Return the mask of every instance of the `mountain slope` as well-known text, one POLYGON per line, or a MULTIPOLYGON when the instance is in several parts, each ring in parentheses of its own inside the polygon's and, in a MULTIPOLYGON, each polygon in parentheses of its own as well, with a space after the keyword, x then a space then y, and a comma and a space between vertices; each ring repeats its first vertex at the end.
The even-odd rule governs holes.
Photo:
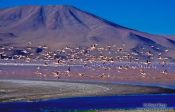
POLYGON ((66 46, 75 47, 84 47, 89 46, 93 44, 98 44, 99 46, 114 45, 118 47, 124 47, 125 50, 139 53, 145 48, 155 53, 164 52, 167 48, 169 51, 166 56, 173 58, 175 57, 175 41, 166 37, 162 36, 153 35, 146 33, 141 32, 127 28, 121 26, 110 22, 94 15, 70 6, 21 6, 23 7, 18 7, 3 9, 0 10, 0 45, 2 46, 4 45, 20 47, 24 47, 30 42, 35 47, 40 46, 47 46, 51 49, 57 49, 62 48, 66 46))

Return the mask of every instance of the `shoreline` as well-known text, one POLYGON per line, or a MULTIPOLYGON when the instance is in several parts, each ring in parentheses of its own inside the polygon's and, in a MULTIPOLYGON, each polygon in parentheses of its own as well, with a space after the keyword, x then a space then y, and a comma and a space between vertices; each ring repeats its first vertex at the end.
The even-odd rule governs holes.
POLYGON ((168 94, 175 93, 175 90, 173 89, 164 88, 158 87, 138 86, 122 84, 112 84, 100 83, 98 81, 95 85, 95 83, 88 82, 90 83, 85 82, 81 82, 63 81, 48 81, 42 80, 38 81, 34 80, 2 80, 1 78, 0 82, 1 86, 0 87, 0 102, 5 102, 26 101, 42 101, 54 99, 67 98, 79 97, 100 96, 110 96, 121 95, 125 95, 154 94, 168 94), (5 95, 6 97, 2 96, 5 95))
POLYGON ((108 80, 110 81, 106 80, 94 80, 78 79, 74 79, 70 78, 70 79, 68 78, 55 80, 53 79, 27 79, 29 78, 25 79, 21 79, 11 78, 12 79, 8 78, 9 79, 5 78, 1 78, 0 81, 3 80, 16 80, 17 82, 17 80, 21 81, 19 80, 34 81, 40 81, 55 82, 62 82, 77 83, 88 84, 107 85, 105 84, 112 85, 127 85, 134 86, 149 87, 157 88, 168 89, 175 90, 175 85, 170 83, 171 84, 163 83, 155 83, 157 82, 153 83, 142 82, 136 81, 138 82, 134 81, 112 81, 108 80))
MULTIPOLYGON (((124 67, 125 63, 116 63, 117 65, 114 66, 116 67, 107 67, 108 64, 99 68, 98 67, 93 65, 91 67, 90 65, 85 67, 81 65, 82 66, 78 65, 77 66, 73 65, 55 65, 53 63, 49 63, 48 65, 43 64, 45 63, 40 63, 38 66, 37 63, 25 63, 27 64, 21 63, 12 64, 8 63, 4 63, 0 62, 0 64, 4 64, 1 66, 0 73, 0 78, 3 79, 24 79, 31 80, 29 79, 48 80, 75 80, 79 82, 83 81, 84 82, 90 81, 91 83, 95 82, 99 82, 101 83, 106 82, 110 82, 114 83, 119 82, 119 83, 128 84, 132 83, 133 85, 137 85, 156 86, 160 86, 164 88, 170 87, 171 89, 175 89, 175 82, 174 84, 175 78, 175 72, 172 72, 174 65, 169 67, 167 66, 164 68, 153 68, 140 68, 139 65, 132 65, 132 63, 130 63, 131 68, 126 68, 124 67), (68 67, 70 67, 71 66, 69 73, 68 71, 68 67), (120 68, 120 66, 123 66, 124 68, 120 68), (136 68, 132 68, 133 66, 134 67, 137 66, 136 68), (165 71, 169 71, 166 74, 165 71), (53 65, 50 66, 50 64, 53 64, 53 65), (135 84, 133 84, 134 81, 135 84), (30 66, 27 65, 29 64, 30 66)), ((111 63, 111 64, 115 64, 115 63, 111 63)))

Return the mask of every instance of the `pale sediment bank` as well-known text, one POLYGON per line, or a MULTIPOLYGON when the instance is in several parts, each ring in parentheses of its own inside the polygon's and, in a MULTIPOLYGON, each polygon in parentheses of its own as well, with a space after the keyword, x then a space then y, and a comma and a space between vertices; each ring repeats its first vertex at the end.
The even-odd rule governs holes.
POLYGON ((68 82, 48 81, 42 81, 22 80, 0 80, 0 102, 19 101, 26 101, 43 100, 53 98, 63 98, 70 97, 89 96, 95 96, 112 95, 116 95, 135 94, 146 94, 165 93, 171 93, 175 92, 173 90, 155 87, 137 86, 130 85, 112 84, 100 84, 82 83, 68 82))

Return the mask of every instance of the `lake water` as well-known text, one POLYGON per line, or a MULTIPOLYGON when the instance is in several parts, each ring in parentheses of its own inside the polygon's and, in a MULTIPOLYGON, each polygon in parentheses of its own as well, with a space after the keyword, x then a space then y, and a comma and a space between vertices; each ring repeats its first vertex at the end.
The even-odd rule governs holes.
POLYGON ((174 109, 175 107, 175 94, 155 94, 153 95, 133 95, 111 96, 91 97, 85 97, 67 98, 57 99, 44 101, 28 102, 22 102, 4 103, 0 103, 0 112, 53 112, 63 110, 85 110, 94 109, 92 110, 99 109, 133 109, 144 108, 148 109, 151 108, 167 109, 174 109))
MULTIPOLYGON (((28 102, 18 102, 4 103, 0 103, 0 112, 54 112, 58 110, 65 110, 69 109, 73 110, 77 109, 79 110, 100 109, 121 109, 119 108, 127 109, 148 108, 161 108, 165 109, 170 108, 170 109, 175 108, 175 94, 163 94, 165 95, 159 94, 155 94, 157 95, 131 95, 115 96, 89 97, 85 97, 67 98, 51 100, 44 101, 28 102)), ((11 66, 5 65, 0 68, 3 71, 7 71, 7 69, 13 71, 17 70, 19 71, 16 66, 11 66)), ((23 66, 22 72, 28 72, 26 71, 36 70, 36 66, 31 65, 33 66, 23 66)), ((164 67, 164 69, 167 69, 172 72, 175 72, 175 64, 169 64, 164 67)), ((71 68, 72 69, 78 71, 84 70, 83 66, 76 66, 71 68)), ((108 66, 113 66, 117 67, 123 65, 129 64, 127 63, 118 63, 120 64, 105 65, 108 66)), ((59 67, 47 67, 47 68, 47 72, 48 70, 53 71, 59 67)), ((157 64, 153 64, 156 68, 157 69, 162 69, 162 66, 157 64)), ((164 85, 160 87, 164 87, 175 88, 174 85, 164 85)), ((61 66, 58 68, 64 71, 65 70, 65 66, 61 67, 61 66)), ((139 67, 142 65, 135 64, 130 66, 135 66, 139 67)), ((155 84, 151 84, 150 86, 155 85, 153 86, 158 86, 155 84)), ((42 65, 43 69, 46 68, 46 67, 42 65)), ((144 85, 146 84, 142 84, 138 84, 135 85, 144 85)), ((93 65, 89 65, 93 67, 95 66, 93 65)), ((100 65, 99 63, 98 66, 100 65)), ((67 70, 67 65, 66 68, 67 70)))

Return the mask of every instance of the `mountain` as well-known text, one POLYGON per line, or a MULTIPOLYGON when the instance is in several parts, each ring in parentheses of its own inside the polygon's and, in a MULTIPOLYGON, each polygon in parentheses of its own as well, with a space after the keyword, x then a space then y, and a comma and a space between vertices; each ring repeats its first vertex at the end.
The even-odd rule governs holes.
POLYGON ((14 7, 10 8, 0 9, 0 45, 3 46, 24 47, 30 42, 33 47, 42 46, 48 46, 52 50, 62 48, 66 46, 75 47, 84 47, 89 46, 93 44, 97 44, 100 46, 115 45, 118 47, 124 47, 125 50, 129 52, 134 52, 139 54, 145 49, 150 51, 155 54, 162 53, 166 50, 169 50, 165 55, 171 58, 175 59, 175 38, 171 37, 155 35, 150 34, 138 31, 128 28, 122 26, 111 22, 84 11, 82 11, 74 7, 70 6, 23 6, 19 7, 14 7))

